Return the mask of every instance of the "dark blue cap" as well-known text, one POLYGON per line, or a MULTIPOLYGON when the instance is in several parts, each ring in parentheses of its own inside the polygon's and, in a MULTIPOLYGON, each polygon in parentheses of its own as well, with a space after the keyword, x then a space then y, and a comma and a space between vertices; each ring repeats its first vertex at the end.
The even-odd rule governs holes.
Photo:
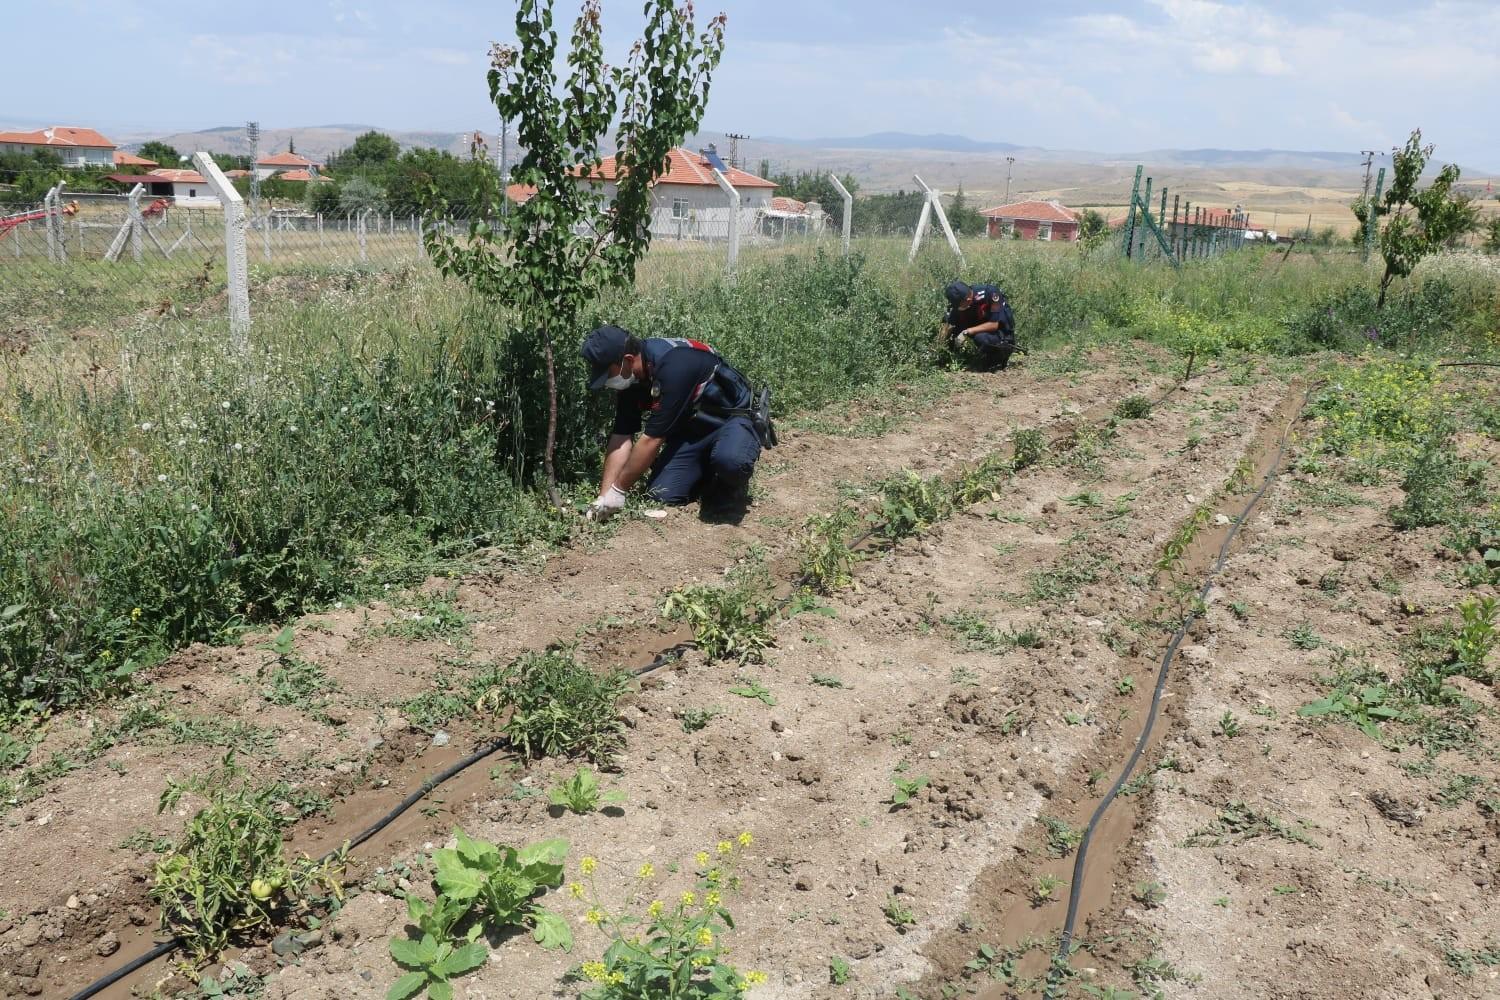
POLYGON ((614 325, 604 325, 593 330, 585 337, 580 350, 581 356, 591 365, 591 379, 588 387, 592 392, 602 389, 609 376, 609 368, 623 359, 627 340, 632 336, 626 330, 614 325))
POLYGON ((969 285, 961 281, 954 281, 946 286, 945 295, 948 302, 954 306, 960 306, 972 291, 969 285))

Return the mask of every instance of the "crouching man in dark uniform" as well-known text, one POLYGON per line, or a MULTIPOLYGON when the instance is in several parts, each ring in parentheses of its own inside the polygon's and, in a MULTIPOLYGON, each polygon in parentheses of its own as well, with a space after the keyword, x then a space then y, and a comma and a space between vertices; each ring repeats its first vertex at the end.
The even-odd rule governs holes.
POLYGON ((970 338, 980 352, 985 370, 1005 370, 1016 345, 1014 318, 1003 291, 993 285, 977 285, 972 287, 960 281, 954 281, 945 288, 945 295, 950 307, 946 318, 951 343, 956 346, 965 337, 970 338))
POLYGON ((705 515, 733 518, 748 504, 748 485, 763 443, 774 444, 774 432, 770 426, 768 392, 756 400, 750 383, 707 344, 694 340, 671 338, 638 338, 618 326, 606 325, 589 333, 580 351, 592 369, 589 390, 611 389, 617 392, 616 415, 604 452, 604 472, 598 498, 588 509, 587 517, 603 521, 621 509, 631 488, 649 473, 647 495, 664 504, 679 505, 701 498, 705 515))

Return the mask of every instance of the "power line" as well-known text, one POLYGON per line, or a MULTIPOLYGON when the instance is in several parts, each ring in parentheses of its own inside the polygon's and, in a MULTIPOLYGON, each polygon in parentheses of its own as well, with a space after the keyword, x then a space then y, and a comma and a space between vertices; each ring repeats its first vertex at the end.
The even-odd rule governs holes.
POLYGON ((730 165, 739 169, 744 169, 739 158, 739 142, 742 138, 747 140, 751 137, 745 134, 731 133, 725 133, 726 137, 730 140, 731 144, 730 149, 730 165))

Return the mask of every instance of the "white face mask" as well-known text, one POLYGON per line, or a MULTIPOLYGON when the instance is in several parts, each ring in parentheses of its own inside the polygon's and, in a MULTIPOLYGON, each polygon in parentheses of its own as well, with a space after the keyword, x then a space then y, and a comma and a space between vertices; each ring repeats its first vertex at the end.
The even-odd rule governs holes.
POLYGON ((636 380, 634 375, 627 377, 620 375, 616 375, 608 378, 604 384, 606 388, 619 391, 627 389, 635 384, 636 380))

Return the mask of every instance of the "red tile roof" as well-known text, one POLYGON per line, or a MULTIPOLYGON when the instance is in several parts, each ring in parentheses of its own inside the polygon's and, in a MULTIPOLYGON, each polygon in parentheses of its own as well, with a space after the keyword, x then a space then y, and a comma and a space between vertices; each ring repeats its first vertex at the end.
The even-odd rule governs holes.
POLYGON ((150 172, 143 177, 163 182, 199 184, 206 184, 207 182, 203 176, 194 170, 182 169, 159 168, 150 172))
POLYGON ((537 186, 520 184, 511 184, 505 188, 505 198, 518 204, 524 203, 536 194, 538 190, 537 186))
POLYGON ((798 214, 804 214, 807 210, 807 203, 790 197, 776 196, 771 199, 770 210, 798 214))
POLYGON ((226 178, 233 179, 249 176, 251 172, 246 169, 232 169, 225 172, 226 178))
POLYGON ((115 144, 96 131, 91 129, 63 126, 56 126, 45 129, 27 132, 0 132, 0 143, 26 144, 48 146, 115 149, 115 144))
POLYGON ((297 154, 289 152, 283 152, 262 157, 256 161, 256 166, 282 166, 307 168, 314 165, 313 161, 307 159, 297 154))
MULTIPOLYGON (((657 184, 671 184, 718 187, 707 160, 700 154, 691 152, 681 147, 676 147, 668 153, 668 170, 658 179, 657 184)), ((776 188, 774 183, 744 171, 732 167, 724 174, 727 181, 736 188, 776 188)), ((616 165, 615 156, 605 158, 594 176, 601 180, 612 181, 616 179, 616 165)))
POLYGON ((296 169, 275 174, 272 179, 285 181, 302 182, 331 180, 330 179, 316 175, 305 169, 296 169))
POLYGON ((1032 200, 1003 205, 982 210, 981 214, 987 218, 1011 219, 1055 223, 1077 223, 1077 219, 1071 212, 1055 202, 1032 200))
POLYGON ((113 154, 113 161, 116 166, 134 166, 155 167, 160 166, 157 162, 131 154, 123 150, 116 149, 113 154))

